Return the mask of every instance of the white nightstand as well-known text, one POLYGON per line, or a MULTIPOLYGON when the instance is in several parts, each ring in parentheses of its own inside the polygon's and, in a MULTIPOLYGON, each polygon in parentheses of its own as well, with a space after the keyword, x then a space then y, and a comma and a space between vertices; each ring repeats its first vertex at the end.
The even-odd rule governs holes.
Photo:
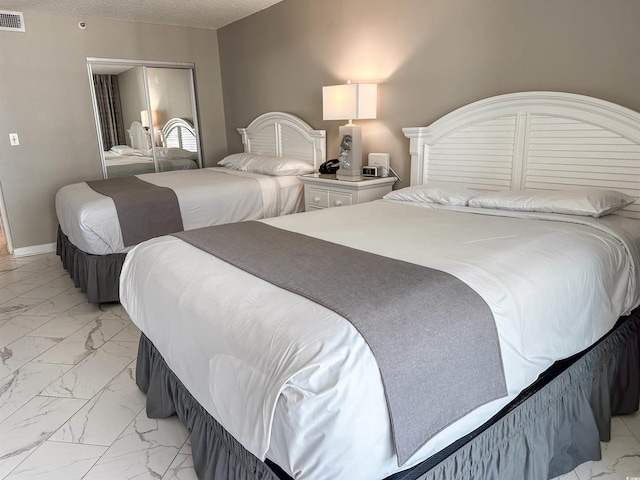
POLYGON ((373 177, 355 181, 337 180, 335 175, 313 174, 297 177, 304 183, 305 211, 311 211, 317 209, 353 205, 379 199, 391 191, 396 179, 395 177, 373 177))

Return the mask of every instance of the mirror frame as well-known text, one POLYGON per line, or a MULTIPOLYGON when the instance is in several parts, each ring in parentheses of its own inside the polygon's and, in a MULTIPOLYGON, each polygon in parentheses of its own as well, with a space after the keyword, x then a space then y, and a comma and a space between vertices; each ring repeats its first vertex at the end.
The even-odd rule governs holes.
MULTIPOLYGON (((197 106, 197 92, 195 74, 195 63, 155 61, 134 60, 94 57, 86 57, 92 104, 96 129, 96 133, 102 168, 104 179, 108 178, 106 163, 105 158, 95 89, 93 79, 93 66, 116 65, 121 65, 131 67, 142 67, 145 103, 148 111, 151 111, 150 104, 150 98, 147 74, 147 68, 168 68, 188 70, 190 74, 191 104, 193 115, 193 125, 196 135, 196 140, 198 148, 198 168, 203 168, 202 145, 199 124, 199 112, 197 106)), ((158 167, 155 142, 151 142, 151 146, 153 154, 154 168, 154 172, 158 173, 158 167)), ((150 125, 151 138, 155 138, 154 126, 150 125)))

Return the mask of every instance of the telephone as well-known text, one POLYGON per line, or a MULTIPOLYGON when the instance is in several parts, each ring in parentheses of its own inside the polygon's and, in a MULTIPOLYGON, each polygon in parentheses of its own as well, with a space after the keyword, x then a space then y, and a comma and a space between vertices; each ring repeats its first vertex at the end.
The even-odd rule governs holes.
POLYGON ((319 170, 320 174, 335 174, 339 168, 339 159, 330 159, 332 160, 328 160, 320 165, 319 170))

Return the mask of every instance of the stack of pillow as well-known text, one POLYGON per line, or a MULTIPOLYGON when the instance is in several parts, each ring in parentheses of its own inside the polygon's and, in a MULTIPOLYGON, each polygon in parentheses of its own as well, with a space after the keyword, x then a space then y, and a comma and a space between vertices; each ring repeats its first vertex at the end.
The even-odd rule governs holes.
POLYGON ((396 190, 386 195, 384 199, 407 202, 428 203, 452 206, 464 206, 514 211, 554 213, 598 217, 604 216, 624 208, 634 202, 636 198, 615 190, 595 188, 579 188, 559 191, 517 191, 477 192, 461 186, 421 185, 396 190))
POLYGON ((217 164, 231 169, 246 172, 256 173, 275 176, 292 176, 308 174, 316 172, 313 164, 309 162, 292 158, 258 155, 250 153, 238 153, 227 156, 217 164))

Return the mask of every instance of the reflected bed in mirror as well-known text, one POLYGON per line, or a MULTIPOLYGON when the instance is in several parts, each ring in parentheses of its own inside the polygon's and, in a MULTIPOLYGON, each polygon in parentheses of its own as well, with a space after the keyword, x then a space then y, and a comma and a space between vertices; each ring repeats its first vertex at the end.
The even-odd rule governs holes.
POLYGON ((157 162, 157 171, 184 170, 198 168, 197 140, 193 126, 186 120, 179 118, 172 118, 165 124, 160 133, 163 145, 151 148, 150 131, 139 122, 135 120, 127 131, 131 145, 117 145, 104 152, 104 156, 108 179, 112 178, 147 173, 152 173, 156 171, 154 163, 154 149, 157 162))

